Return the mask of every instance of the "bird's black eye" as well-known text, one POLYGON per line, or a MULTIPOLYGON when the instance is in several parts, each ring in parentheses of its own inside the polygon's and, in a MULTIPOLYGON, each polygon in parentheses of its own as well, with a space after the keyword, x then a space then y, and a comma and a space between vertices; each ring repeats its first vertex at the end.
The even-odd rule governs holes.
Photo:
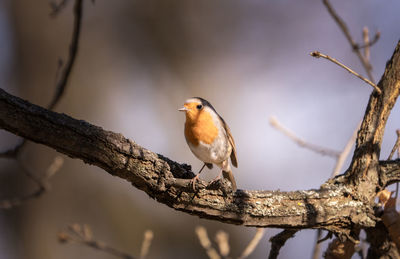
POLYGON ((202 106, 204 105, 200 104, 195 107, 199 110, 200 110, 204 107, 202 106))

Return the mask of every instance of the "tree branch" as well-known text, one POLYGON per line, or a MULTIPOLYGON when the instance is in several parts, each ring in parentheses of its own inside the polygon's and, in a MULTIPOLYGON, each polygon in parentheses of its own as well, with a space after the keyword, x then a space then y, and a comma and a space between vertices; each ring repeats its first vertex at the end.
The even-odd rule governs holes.
POLYGON ((58 239, 60 243, 74 243, 90 247, 97 250, 102 251, 111 255, 124 259, 135 259, 136 257, 112 247, 105 243, 94 239, 92 232, 88 225, 84 224, 85 225, 72 224, 64 231, 58 233, 58 239))
POLYGON ((77 158, 102 168, 111 174, 124 179, 159 202, 180 211, 221 222, 257 227, 273 227, 295 229, 309 228, 326 229, 344 237, 350 237, 351 229, 355 227, 363 228, 375 226, 376 220, 373 209, 375 193, 378 189, 398 180, 400 172, 400 160, 379 162, 378 158, 385 124, 399 92, 400 66, 400 42, 388 64, 385 73, 379 84, 383 94, 372 93, 365 117, 360 129, 353 161, 345 176, 342 175, 329 180, 318 190, 284 192, 278 191, 252 191, 240 190, 233 193, 227 182, 220 186, 206 186, 203 182, 199 183, 199 191, 194 192, 188 179, 194 176, 188 165, 175 162, 161 155, 152 152, 119 134, 108 131, 83 121, 74 119, 66 115, 53 112, 30 103, 0 90, 0 127, 15 134, 48 146, 73 158, 77 158), (375 177, 364 181, 363 176, 365 171, 375 177), (361 184, 355 185, 353 181, 349 181, 349 176, 356 177, 361 184), (368 157, 371 164, 367 166, 368 157))
POLYGON ((290 130, 286 128, 280 123, 276 117, 272 116, 269 120, 271 126, 272 126, 281 132, 292 140, 301 147, 308 149, 314 152, 324 156, 329 156, 337 159, 340 155, 339 151, 313 144, 306 141, 300 138, 294 133, 290 130))
POLYGON ((348 71, 350 73, 354 75, 362 80, 373 87, 379 94, 381 94, 381 90, 372 82, 366 78, 362 76, 353 70, 341 63, 337 60, 329 56, 324 54, 317 51, 314 51, 309 54, 313 57, 318 58, 322 57, 334 63, 348 71))
MULTIPOLYGON (((55 106, 59 103, 59 101, 63 95, 72 71, 77 56, 82 22, 83 4, 83 0, 76 0, 74 7, 74 23, 72 36, 70 45, 69 50, 69 55, 67 61, 67 63, 62 72, 61 78, 57 81, 56 91, 49 105, 48 104, 48 109, 53 110, 55 106)), ((63 1, 59 4, 58 9, 53 9, 54 15, 66 4, 66 1, 63 1)))
MULTIPOLYGON (((74 23, 72 36, 69 48, 69 55, 67 60, 67 64, 63 69, 61 78, 57 81, 56 86, 56 91, 51 101, 47 107, 48 109, 53 110, 55 106, 59 103, 64 93, 78 53, 81 28, 82 26, 83 0, 76 0, 74 8, 74 23)), ((26 139, 22 139, 17 145, 10 149, 2 152, 0 152, 0 157, 8 158, 12 158, 16 159, 19 153, 26 144, 26 139)), ((58 14, 60 10, 64 8, 67 3, 67 0, 63 0, 58 4, 53 2, 49 3, 53 10, 51 15, 54 16, 58 14)), ((60 59, 59 70, 62 66, 62 61, 60 59)))
MULTIPOLYGON (((161 155, 151 152, 119 134, 108 131, 83 121, 74 119, 66 115, 53 112, 27 102, 0 89, 0 127, 9 131, 38 143, 44 144, 73 158, 78 158, 87 163, 99 166, 111 174, 129 181, 136 187, 144 191, 151 197, 175 209, 210 219, 215 219, 223 222, 261 227, 300 228, 322 228, 330 230, 336 233, 342 231, 354 222, 366 226, 374 226, 374 217, 363 202, 353 200, 349 194, 351 190, 341 183, 329 184, 319 190, 297 191, 291 192, 269 191, 239 191, 232 193, 229 188, 216 188, 212 186, 204 188, 205 184, 201 183, 202 187, 198 193, 193 193, 189 178, 195 176, 187 165, 177 163, 161 155), (353 211, 358 211, 358 218, 353 218, 353 211)), ((392 169, 400 166, 392 162, 385 162, 385 167, 390 173, 390 181, 394 181, 395 175, 392 169)))
POLYGON ((377 193, 370 185, 379 186, 379 178, 378 162, 380 155, 380 149, 387 120, 400 92, 400 42, 399 42, 391 58, 387 63, 385 72, 377 86, 382 90, 382 95, 375 92, 371 94, 367 108, 357 136, 356 146, 351 165, 346 173, 358 184, 358 190, 363 190, 370 193, 366 195, 371 199, 377 193))
POLYGON ((276 235, 270 239, 271 244, 271 248, 270 253, 268 258, 271 259, 275 259, 278 257, 281 247, 284 246, 284 245, 288 239, 292 238, 298 231, 299 230, 293 229, 286 229, 276 235))
POLYGON ((63 163, 63 159, 60 157, 56 157, 49 167, 47 169, 45 175, 39 178, 34 174, 21 162, 19 163, 24 174, 32 180, 37 186, 37 190, 27 195, 18 197, 14 197, 10 199, 0 200, 0 209, 9 209, 19 205, 28 200, 39 197, 49 189, 49 185, 48 181, 61 167, 63 163))
POLYGON ((327 10, 332 17, 338 25, 340 29, 341 29, 352 48, 354 52, 355 52, 367 73, 369 79, 373 82, 375 82, 371 71, 372 67, 368 60, 361 53, 359 45, 356 43, 351 35, 349 30, 346 24, 343 20, 336 12, 333 8, 329 1, 330 0, 322 0, 323 3, 327 9, 327 10))

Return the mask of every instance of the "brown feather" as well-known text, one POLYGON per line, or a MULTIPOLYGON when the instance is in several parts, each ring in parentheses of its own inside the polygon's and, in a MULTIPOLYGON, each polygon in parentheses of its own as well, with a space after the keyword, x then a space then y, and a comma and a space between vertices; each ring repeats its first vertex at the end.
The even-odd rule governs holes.
POLYGON ((236 151, 235 143, 233 137, 229 128, 225 121, 224 121, 222 117, 219 116, 221 120, 223 123, 224 128, 226 132, 228 140, 232 148, 232 151, 230 156, 231 160, 233 166, 237 168, 238 166, 236 151))
POLYGON ((236 192, 237 188, 236 180, 235 179, 231 170, 229 171, 223 171, 222 174, 223 172, 223 177, 229 180, 231 183, 233 191, 236 192))

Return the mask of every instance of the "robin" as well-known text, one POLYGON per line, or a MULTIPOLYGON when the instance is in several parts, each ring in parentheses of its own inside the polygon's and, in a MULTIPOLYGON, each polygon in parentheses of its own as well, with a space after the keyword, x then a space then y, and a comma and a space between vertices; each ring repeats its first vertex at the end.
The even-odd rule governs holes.
POLYGON ((204 163, 198 174, 191 180, 194 190, 195 183, 199 178, 200 174, 206 165, 210 169, 215 165, 222 169, 221 173, 211 182, 219 180, 222 175, 231 182, 233 190, 236 191, 236 183, 229 162, 230 157, 233 166, 238 167, 235 144, 229 128, 223 118, 219 115, 211 104, 203 98, 198 97, 194 97, 185 101, 184 105, 185 106, 178 110, 185 112, 186 116, 185 128, 184 131, 187 144, 194 155, 204 163))

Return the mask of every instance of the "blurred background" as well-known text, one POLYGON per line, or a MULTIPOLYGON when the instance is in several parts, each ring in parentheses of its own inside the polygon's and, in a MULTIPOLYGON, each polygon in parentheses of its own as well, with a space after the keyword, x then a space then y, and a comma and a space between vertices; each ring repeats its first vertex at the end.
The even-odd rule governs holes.
MULTIPOLYGON (((318 188, 331 174, 335 161, 299 147, 269 124, 269 116, 276 116, 280 122, 305 140, 338 150, 342 149, 362 117, 372 88, 327 60, 310 58, 310 51, 318 50, 339 60, 365 76, 364 70, 341 32, 320 1, 205 0, 201 1, 176 0, 156 1, 85 1, 79 53, 66 92, 56 110, 124 135, 145 147, 179 162, 191 164, 195 172, 203 165, 189 151, 183 135, 184 115, 177 111, 188 97, 200 96, 210 101, 229 124, 237 145, 239 168, 234 171, 239 188, 256 190, 292 190, 318 188)), ((61 155, 65 160, 64 165, 50 181, 52 189, 38 199, 31 200, 16 208, 0 211, 0 258, 12 259, 21 258, 39 259, 56 258, 115 258, 110 255, 77 245, 57 243, 57 233, 71 223, 86 223, 90 225, 96 238, 138 257, 144 231, 150 229, 155 233, 148 258, 207 258, 194 232, 195 226, 202 225, 206 227, 212 240, 219 229, 229 233, 232 257, 238 256, 254 235, 255 229, 214 222, 178 212, 153 200, 120 178, 113 177, 101 169, 61 155)), ((73 24, 72 0, 56 18, 50 18, 49 0, 0 0, 0 85, 4 90, 45 107, 54 95, 58 59, 66 60, 73 24)), ((381 31, 381 39, 370 49, 374 77, 378 81, 400 37, 400 1, 353 0, 349 1, 332 1, 332 5, 347 23, 354 38, 361 43, 362 27, 367 25, 371 33, 381 31)), ((0 164, 0 199, 31 193, 37 187, 21 171, 20 166, 13 160, 1 159, 0 164)), ((42 175, 58 153, 41 145, 29 143, 21 154, 21 161, 38 175, 42 175)), ((311 258, 316 232, 305 229, 288 241, 278 258, 311 258)), ((395 141, 395 130, 400 127, 400 108, 396 105, 387 124, 381 156, 386 159, 395 141)), ((270 250, 269 238, 280 230, 268 228, 266 234, 250 258, 265 258, 270 250)), ((0 149, 5 150, 16 144, 20 139, 4 131, 0 131, 0 149)), ((204 174, 204 179, 212 179, 219 172, 215 169, 204 174)), ((342 171, 348 166, 348 159, 342 171)))

